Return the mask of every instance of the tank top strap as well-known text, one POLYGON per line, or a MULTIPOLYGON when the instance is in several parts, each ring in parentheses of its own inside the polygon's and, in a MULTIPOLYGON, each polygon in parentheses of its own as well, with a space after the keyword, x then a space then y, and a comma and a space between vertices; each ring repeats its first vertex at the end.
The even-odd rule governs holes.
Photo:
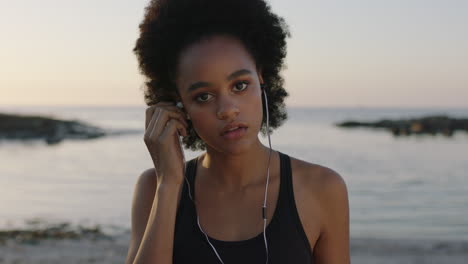
POLYGON ((272 220, 272 223, 275 218, 282 218, 281 215, 290 213, 288 209, 289 205, 290 195, 289 196, 290 188, 290 174, 289 157, 285 154, 279 151, 278 152, 280 160, 280 182, 279 191, 274 217, 272 220))
POLYGON ((278 151, 280 159, 280 197, 285 199, 281 199, 283 200, 290 200, 291 196, 292 193, 293 195, 292 182, 292 173, 290 163, 290 159, 288 155, 278 151))
POLYGON ((194 192, 190 189, 192 189, 196 167, 197 157, 185 162, 185 178, 183 184, 181 196, 176 215, 175 230, 176 234, 183 229, 182 227, 183 223, 187 218, 188 211, 192 202, 190 196, 194 192), (189 186, 187 183, 188 180, 189 186))
MULTIPOLYGON (((267 239, 271 263, 312 263, 312 257, 308 240, 302 227, 296 207, 293 190, 291 161, 288 155, 279 152, 280 162, 280 188, 276 208, 273 217, 267 227, 267 239)), ((190 263, 219 263, 214 252, 199 229, 196 222, 196 211, 195 204, 191 201, 188 189, 194 190, 194 185, 197 163, 197 157, 187 162, 186 171, 187 181, 184 180, 183 192, 180 205, 177 212, 174 242, 173 264, 190 263)), ((264 262, 265 257, 263 232, 251 239, 239 241, 221 241, 210 239, 213 244, 224 259, 232 260, 230 263, 243 263, 247 264, 264 262)))
POLYGON ((196 157, 187 162, 186 170, 185 174, 187 179, 184 183, 184 185, 186 185, 188 180, 189 186, 187 186, 187 190, 185 191, 187 194, 188 195, 187 198, 190 199, 190 195, 189 197, 190 194, 194 200, 194 183, 196 172, 197 166, 197 162, 198 158, 196 157))
POLYGON ((295 200, 293 186, 292 172, 291 161, 290 157, 286 154, 279 152, 280 156, 281 164, 281 180, 280 195, 281 199, 278 204, 282 209, 282 213, 286 213, 291 219, 297 231, 300 238, 307 247, 305 248, 310 249, 310 244, 303 228, 298 212, 295 200))

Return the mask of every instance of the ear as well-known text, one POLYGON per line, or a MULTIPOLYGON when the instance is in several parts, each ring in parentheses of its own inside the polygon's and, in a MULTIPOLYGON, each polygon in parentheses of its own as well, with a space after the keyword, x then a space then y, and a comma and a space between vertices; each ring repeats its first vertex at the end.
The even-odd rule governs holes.
POLYGON ((182 104, 182 100, 181 96, 180 96, 178 91, 174 91, 171 95, 173 99, 171 99, 175 102, 173 103, 181 102, 182 104))
POLYGON ((174 98, 176 105, 179 101, 181 103, 183 108, 181 110, 186 114, 186 118, 189 120, 191 120, 190 116, 189 116, 185 107, 185 105, 183 105, 181 97, 178 94, 178 92, 174 97, 174 98))
POLYGON ((260 68, 257 69, 257 74, 259 81, 261 85, 264 84, 263 76, 262 71, 262 69, 260 68))

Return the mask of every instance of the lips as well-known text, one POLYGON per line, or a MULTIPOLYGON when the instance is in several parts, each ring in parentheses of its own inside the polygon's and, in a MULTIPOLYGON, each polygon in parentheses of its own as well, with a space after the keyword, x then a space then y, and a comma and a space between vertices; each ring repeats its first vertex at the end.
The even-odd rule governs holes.
POLYGON ((243 123, 234 123, 230 124, 224 127, 221 133, 219 134, 222 136, 228 132, 230 132, 230 130, 235 130, 235 128, 247 128, 247 125, 243 123))

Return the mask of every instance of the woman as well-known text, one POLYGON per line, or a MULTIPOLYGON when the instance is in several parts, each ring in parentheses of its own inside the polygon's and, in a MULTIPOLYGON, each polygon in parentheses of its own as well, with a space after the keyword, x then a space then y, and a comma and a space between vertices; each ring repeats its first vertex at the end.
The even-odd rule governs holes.
POLYGON ((268 134, 286 119, 284 99, 287 95, 280 74, 286 53, 286 38, 290 35, 283 20, 274 14, 263 0, 159 0, 150 2, 140 29, 140 35, 134 50, 138 58, 141 71, 148 78, 145 91, 146 102, 149 106, 146 111, 145 142, 155 165, 141 174, 135 187, 132 209, 132 236, 126 263, 349 263, 349 211, 346 185, 341 176, 331 169, 294 158, 265 146, 259 141, 258 133, 268 134), (183 136, 183 145, 194 150, 206 150, 203 154, 185 163, 179 144, 179 135, 183 136))

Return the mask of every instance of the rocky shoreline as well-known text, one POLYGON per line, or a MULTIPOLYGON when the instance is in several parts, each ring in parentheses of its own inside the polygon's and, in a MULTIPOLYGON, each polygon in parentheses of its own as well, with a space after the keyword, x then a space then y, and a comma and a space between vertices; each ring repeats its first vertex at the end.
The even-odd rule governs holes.
POLYGON ((88 239, 92 240, 105 239, 112 239, 110 235, 104 233, 99 225, 91 226, 81 226, 83 225, 73 226, 67 222, 44 225, 38 222, 38 224, 30 224, 25 228, 19 228, 7 230, 0 230, 0 245, 4 245, 13 242, 17 244, 23 244, 36 245, 45 240, 67 240, 88 239))
POLYGON ((106 135, 106 133, 103 129, 75 120, 61 120, 53 118, 40 116, 28 115, 4 114, 0 113, 0 139, 17 140, 21 140, 38 139, 43 140, 48 144, 55 144, 60 142, 65 139, 92 139, 102 137, 106 135))
MULTIPOLYGON (((124 263, 127 254, 130 241, 130 229, 119 227, 111 228, 94 224, 72 224, 68 222, 50 222, 40 218, 27 219, 22 228, 11 228, 0 230, 0 263, 68 263, 72 264, 77 263, 124 263)), ((350 237, 350 247, 352 263, 369 264, 398 264, 443 263, 460 264, 465 263, 468 256, 468 241, 448 241, 428 239, 424 240, 416 240, 401 238, 364 238, 350 237)))
POLYGON ((129 134, 141 133, 141 130, 129 129, 122 129, 118 130, 110 129, 106 129, 77 120, 61 120, 56 118, 34 115, 25 115, 0 113, 0 140, 20 141, 33 140, 43 140, 49 145, 56 144, 68 139, 77 140, 87 140, 99 138, 107 136, 115 136, 129 134))
MULTIPOLYGON (((68 263, 72 264, 95 263, 109 264, 114 263, 124 263, 126 258, 130 241, 130 230, 109 236, 101 232, 99 227, 91 228, 91 232, 80 235, 76 237, 67 235, 71 227, 65 224, 57 226, 50 226, 46 228, 39 228, 34 231, 50 235, 40 235, 34 243, 29 239, 17 239, 18 235, 10 231, 1 231, 4 238, 0 243, 0 263, 10 264, 27 263, 68 263)), ((465 264, 468 257, 468 241, 445 241, 423 240, 393 239, 359 238, 350 238, 350 250, 352 263, 369 264, 413 264, 438 263, 465 264)))
POLYGON ((337 123, 336 126, 344 128, 351 128, 362 127, 378 129, 383 129, 391 132, 395 136, 422 135, 434 135, 441 134, 451 138, 456 131, 461 131, 468 132, 468 118, 454 118, 443 115, 438 116, 429 116, 417 118, 405 119, 397 119, 395 120, 385 119, 374 122, 364 122, 351 120, 337 123))

